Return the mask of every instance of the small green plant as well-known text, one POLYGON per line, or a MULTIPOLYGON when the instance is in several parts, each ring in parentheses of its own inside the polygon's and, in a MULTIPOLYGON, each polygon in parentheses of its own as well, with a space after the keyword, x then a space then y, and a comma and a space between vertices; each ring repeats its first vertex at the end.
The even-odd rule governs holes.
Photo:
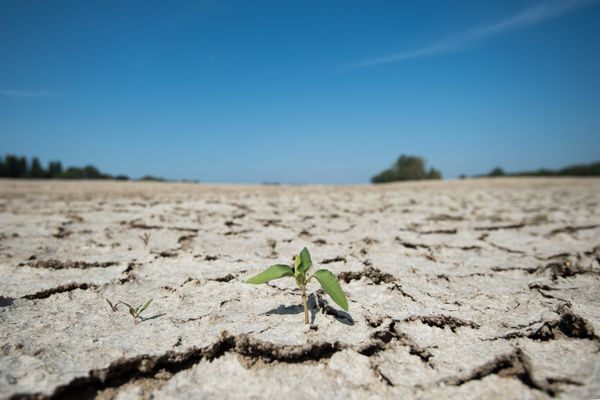
POLYGON ((128 307, 130 315, 134 318, 135 323, 137 323, 138 319, 142 320, 141 313, 149 306, 153 299, 149 299, 145 304, 134 307, 122 301, 120 301, 120 303, 128 307))
POLYGON ((114 304, 109 300, 107 298, 106 300, 110 307, 113 312, 116 312, 117 311, 117 307, 119 303, 118 302, 114 304))
POLYGON ((110 300, 106 299, 106 300, 110 307, 113 312, 116 312, 118 309, 118 304, 122 304, 128 307, 130 315, 134 318, 135 323, 142 319, 141 313, 148 308, 153 299, 148 300, 145 304, 134 307, 122 301, 119 301, 113 304, 110 300))
POLYGON ((139 238, 143 241, 145 246, 147 246, 149 242, 150 238, 150 234, 147 232, 146 231, 143 235, 139 235, 139 238))
POLYGON ((271 239, 269 241, 268 239, 268 244, 271 250, 271 256, 273 256, 277 255, 276 247, 277 245, 277 241, 272 239, 271 239))
POLYGON ((294 257, 294 267, 282 264, 277 264, 270 267, 264 271, 248 279, 245 283, 254 284, 260 284, 284 277, 292 275, 301 291, 304 310, 304 323, 309 324, 308 313, 308 308, 306 290, 306 286, 313 277, 319 282, 321 286, 331 299, 343 309, 347 311, 349 309, 347 300, 335 275, 330 271, 326 269, 320 269, 307 278, 307 274, 312 265, 311 255, 306 247, 300 253, 294 257))

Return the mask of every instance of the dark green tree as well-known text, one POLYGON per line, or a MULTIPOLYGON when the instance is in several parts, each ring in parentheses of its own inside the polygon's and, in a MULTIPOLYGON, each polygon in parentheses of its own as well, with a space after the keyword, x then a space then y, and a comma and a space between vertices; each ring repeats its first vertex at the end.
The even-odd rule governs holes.
POLYGON ((143 181, 154 181, 161 182, 166 180, 163 178, 150 175, 145 175, 138 180, 143 181))
POLYGON ((536 170, 507 173, 500 167, 495 168, 487 174, 482 176, 494 177, 499 176, 542 176, 546 177, 557 176, 600 176, 600 161, 588 164, 580 164, 568 166, 557 170, 542 168, 536 170))
POLYGON ((440 171, 434 168, 431 168, 427 174, 427 179, 433 179, 437 180, 442 179, 442 175, 440 171))
POLYGON ((18 177, 21 178, 25 178, 29 176, 29 166, 27 160, 27 158, 23 156, 24 157, 19 157, 17 161, 18 171, 18 177))
POLYGON ((488 175, 488 176, 493 177, 505 176, 506 175, 504 171, 501 167, 495 167, 488 175))
POLYGON ((38 158, 34 157, 32 160, 31 164, 30 177, 38 179, 43 178, 45 177, 46 173, 43 168, 38 158))
POLYGON ((69 179, 110 179, 113 177, 109 175, 101 173, 97 168, 91 165, 88 165, 82 168, 76 167, 69 167, 61 176, 62 178, 69 179))
POLYGON ((374 183, 382 183, 396 181, 432 179, 441 179, 441 174, 439 170, 432 168, 427 172, 425 168, 425 161, 423 158, 415 156, 401 155, 398 159, 395 164, 391 167, 374 176, 371 180, 374 183))
POLYGON ((589 164, 576 165, 565 167, 558 171, 558 174, 564 176, 600 176, 600 162, 596 162, 589 164))
POLYGON ((0 157, 0 177, 6 177, 7 175, 6 163, 5 162, 3 157, 1 155, 0 157))
POLYGON ((10 178, 18 178, 20 174, 19 167, 19 159, 14 155, 7 155, 5 159, 6 168, 6 172, 7 170, 6 176, 10 178))
POLYGON ((100 171, 95 167, 91 165, 88 165, 83 168, 83 171, 85 179, 98 179, 102 178, 102 175, 100 171))
POLYGON ((60 178, 63 172, 63 170, 62 165, 60 161, 50 161, 48 165, 47 177, 50 178, 57 179, 55 178, 60 178))

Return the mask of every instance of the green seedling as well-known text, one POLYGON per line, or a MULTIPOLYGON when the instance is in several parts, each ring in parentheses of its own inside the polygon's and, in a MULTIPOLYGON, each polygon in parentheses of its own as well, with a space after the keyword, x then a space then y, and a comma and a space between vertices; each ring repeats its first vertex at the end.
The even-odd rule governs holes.
POLYGON ((147 246, 149 242, 150 238, 150 234, 147 232, 146 231, 143 235, 139 235, 139 238, 143 241, 145 246, 147 246))
POLYGON ((109 300, 107 298, 106 300, 110 307, 113 312, 116 312, 117 310, 118 304, 119 304, 118 302, 114 304, 109 300))
POLYGON ((140 321, 142 319, 141 314, 144 310, 148 308, 153 299, 149 299, 145 304, 134 307, 122 301, 118 301, 120 302, 116 304, 118 305, 120 303, 128 307, 130 315, 134 318, 134 322, 137 323, 139 318, 140 321))
POLYGON ((312 265, 312 261, 308 249, 304 248, 299 255, 294 256, 294 267, 282 264, 277 264, 270 267, 264 271, 248 279, 245 283, 254 284, 262 284, 277 279, 289 276, 293 276, 297 284, 301 291, 304 309, 304 323, 309 324, 306 286, 313 277, 319 282, 321 286, 331 299, 343 309, 348 311, 348 302, 335 275, 330 271, 326 269, 320 269, 307 278, 307 274, 312 265))
POLYGON ((268 242, 271 251, 271 255, 273 256, 277 254, 276 248, 277 244, 277 241, 272 239, 268 240, 268 242))

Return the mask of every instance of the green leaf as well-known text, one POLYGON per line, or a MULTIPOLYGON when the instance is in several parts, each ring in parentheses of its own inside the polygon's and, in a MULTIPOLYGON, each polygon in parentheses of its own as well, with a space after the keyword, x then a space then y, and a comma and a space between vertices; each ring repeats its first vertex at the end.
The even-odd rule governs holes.
POLYGON ((322 269, 315 272, 314 276, 319 282, 322 287, 335 303, 336 303, 343 309, 347 311, 349 309, 347 300, 335 275, 331 271, 324 269, 322 269))
POLYGON ((115 312, 117 310, 115 305, 113 305, 107 298, 106 300, 111 308, 112 311, 115 312))
POLYGON ((122 301, 120 301, 118 302, 126 306, 131 310, 135 310, 133 309, 135 308, 130 305, 122 301))
POLYGON ((129 311, 130 313, 134 318, 137 317, 136 311, 132 308, 129 308, 129 311))
POLYGON ((301 274, 305 275, 306 273, 312 265, 312 262, 310 254, 307 248, 306 247, 301 251, 300 256, 300 265, 298 266, 298 270, 301 274))
POLYGON ((281 278, 287 276, 293 276, 293 270, 289 266, 281 264, 277 264, 270 267, 264 271, 246 280, 246 283, 253 284, 258 284, 265 283, 269 281, 281 278))
POLYGON ((138 312, 138 314, 142 314, 140 313, 142 312, 149 306, 153 299, 151 299, 145 303, 138 312))

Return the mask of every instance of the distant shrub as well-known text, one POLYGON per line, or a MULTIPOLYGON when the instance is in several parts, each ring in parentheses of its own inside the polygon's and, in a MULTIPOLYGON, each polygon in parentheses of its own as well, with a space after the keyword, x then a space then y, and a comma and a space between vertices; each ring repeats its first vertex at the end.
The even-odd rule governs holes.
POLYGON ((596 163, 576 165, 565 167, 558 171, 558 174, 562 176, 600 176, 600 162, 594 162, 596 163))
POLYGON ((596 163, 572 165, 557 170, 553 170, 545 168, 541 168, 533 171, 523 171, 511 173, 505 173, 503 169, 499 167, 494 168, 491 172, 484 176, 492 177, 503 176, 600 176, 600 162, 594 162, 596 163))
POLYGON ((499 167, 496 167, 487 175, 491 177, 505 176, 506 174, 503 169, 499 167))
POLYGON ((69 167, 61 176, 61 178, 66 179, 109 179, 113 178, 110 175, 101 173, 97 168, 91 165, 88 165, 82 168, 76 167, 69 167))
POLYGON ((440 171, 436 169, 432 168, 428 172, 426 180, 427 179, 438 179, 436 180, 442 179, 442 175, 440 171))
POLYGON ((154 181, 161 182, 165 181, 165 179, 160 177, 156 177, 151 175, 146 175, 139 179, 141 181, 154 181))
POLYGON ((432 168, 427 172, 425 168, 425 161, 423 158, 415 156, 401 155, 398 159, 395 164, 391 167, 372 177, 371 182, 374 183, 383 183, 397 181, 433 179, 441 179, 442 175, 439 170, 432 168))

